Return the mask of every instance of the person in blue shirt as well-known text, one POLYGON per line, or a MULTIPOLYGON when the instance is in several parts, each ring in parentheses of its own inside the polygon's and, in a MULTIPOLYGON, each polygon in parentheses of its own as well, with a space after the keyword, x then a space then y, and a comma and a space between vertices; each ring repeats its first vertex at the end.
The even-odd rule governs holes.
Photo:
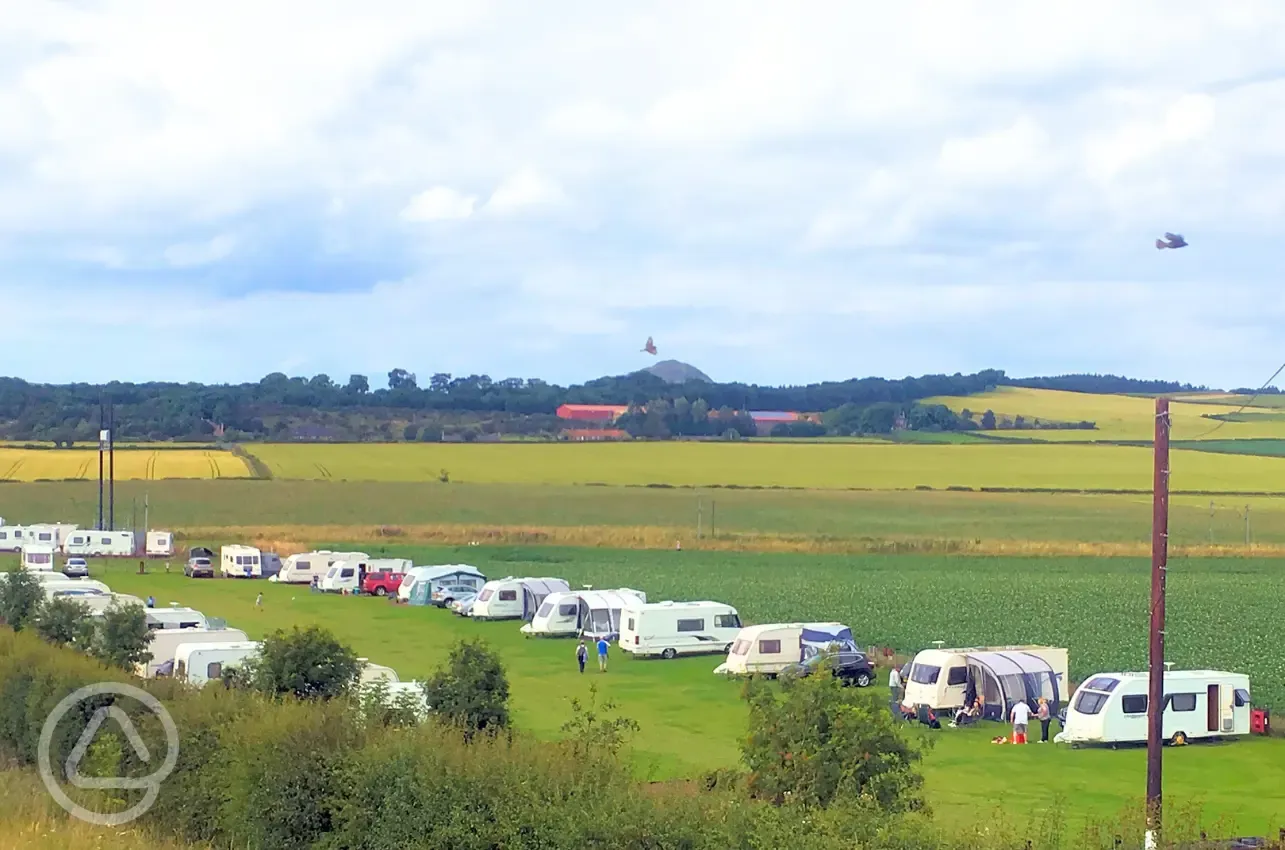
POLYGON ((600 638, 597 643, 598 656, 600 668, 600 671, 605 672, 607 668, 608 641, 604 638, 600 638))

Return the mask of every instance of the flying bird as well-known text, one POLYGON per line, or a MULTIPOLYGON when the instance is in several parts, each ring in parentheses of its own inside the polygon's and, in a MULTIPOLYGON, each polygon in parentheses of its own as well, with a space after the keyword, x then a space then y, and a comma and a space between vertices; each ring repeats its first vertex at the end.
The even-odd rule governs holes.
POLYGON ((1163 239, 1157 239, 1155 243, 1157 249, 1166 249, 1164 248, 1176 249, 1187 246, 1188 244, 1181 234, 1170 233, 1166 232, 1163 239))
POLYGON ((641 351, 654 355, 657 355, 657 349, 653 341, 652 337, 649 336, 644 347, 641 351))

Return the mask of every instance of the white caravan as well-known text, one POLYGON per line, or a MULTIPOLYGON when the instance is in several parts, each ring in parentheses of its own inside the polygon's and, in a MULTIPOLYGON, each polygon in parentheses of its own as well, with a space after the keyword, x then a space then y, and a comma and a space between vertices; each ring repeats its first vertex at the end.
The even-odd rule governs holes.
POLYGON ((135 665, 136 673, 143 678, 151 678, 156 676, 159 668, 172 669, 177 649, 182 644, 244 642, 249 640, 242 630, 226 628, 222 629, 197 629, 161 629, 153 630, 146 651, 153 655, 149 661, 135 665))
POLYGON ((56 549, 52 545, 25 543, 21 548, 21 564, 23 568, 32 571, 50 571, 54 570, 56 549))
POLYGON ((128 605, 136 605, 141 608, 145 607, 143 600, 132 595, 116 593, 103 595, 76 596, 75 601, 88 609, 90 616, 100 616, 114 603, 121 607, 128 605))
POLYGON ((459 596, 467 592, 477 593, 486 582, 486 576, 474 566, 462 564, 414 566, 407 570, 398 590, 399 602, 411 602, 413 595, 418 602, 446 607, 459 596), (420 588, 415 587, 422 582, 420 588))
POLYGON ((856 648, 851 631, 844 623, 816 623, 766 624, 745 627, 740 630, 724 663, 718 666, 713 672, 724 675, 739 675, 760 674, 774 676, 835 645, 841 648, 856 648))
POLYGON ((62 545, 63 551, 69 555, 96 557, 130 557, 136 553, 136 537, 132 531, 111 531, 75 530, 68 535, 62 545))
POLYGON ((97 595, 108 596, 112 593, 108 585, 100 581, 89 579, 66 579, 62 581, 45 581, 40 583, 47 599, 51 599, 63 596, 92 596, 97 595))
POLYGON ((471 616, 478 620, 513 619, 530 620, 550 593, 570 590, 568 583, 561 578, 507 577, 502 579, 489 581, 482 587, 472 607, 471 616))
POLYGON ((220 570, 223 577, 231 577, 254 578, 262 576, 261 552, 258 548, 242 545, 228 545, 221 547, 220 570))
MULTIPOLYGON (((1170 743, 1181 744, 1190 740, 1245 735, 1250 733, 1250 683, 1247 675, 1229 672, 1203 670, 1171 671, 1164 672, 1163 685, 1165 697, 1162 719, 1162 738, 1170 743)), ((1067 710, 1066 722, 1054 741, 1074 744, 1145 743, 1148 737, 1149 674, 1145 672, 1100 673, 1080 685, 1067 710)))
POLYGON ((180 630, 203 629, 208 628, 207 618, 200 612, 188 607, 172 606, 168 608, 145 608, 145 617, 148 628, 152 630, 180 630))
POLYGON ((15 552, 19 551, 24 539, 24 526, 4 526, 0 528, 0 551, 15 552))
POLYGON ((619 647, 637 657, 659 656, 670 660, 679 654, 729 653, 742 627, 736 608, 724 603, 709 601, 684 602, 664 601, 625 608, 622 612, 619 647))
POLYGON ((258 654, 262 643, 256 641, 230 641, 219 643, 181 643, 176 648, 174 658, 174 677, 196 686, 203 686, 209 682, 220 680, 225 668, 231 668, 258 654))
POLYGON ((324 578, 333 564, 340 560, 361 561, 368 560, 369 556, 361 552, 335 552, 322 550, 292 555, 286 558, 279 573, 270 580, 282 583, 310 584, 314 577, 319 581, 324 578))
POLYGON ((147 557, 172 557, 175 551, 173 533, 168 531, 147 531, 145 545, 145 553, 147 557))
POLYGON ((1019 700, 1029 701, 1033 709, 1039 697, 1047 698, 1056 710, 1068 697, 1068 652, 1065 648, 1031 645, 982 647, 923 650, 916 655, 905 683, 904 704, 913 707, 924 706, 937 712, 961 708, 977 698, 982 698, 984 718, 1002 720, 1007 717, 1013 703, 1019 700))
POLYGON ((626 588, 597 590, 590 589, 552 593, 546 597, 530 621, 519 629, 528 636, 580 636, 595 640, 602 638, 613 640, 619 636, 623 609, 646 604, 646 596, 644 592, 626 588))
POLYGON ((59 523, 27 525, 23 533, 24 542, 51 546, 56 549, 61 549, 68 538, 78 528, 75 524, 59 523))
POLYGON ((365 576, 372 572, 403 572, 411 568, 411 561, 407 559, 386 558, 382 559, 362 559, 335 561, 319 584, 320 589, 327 592, 354 593, 358 591, 365 576))

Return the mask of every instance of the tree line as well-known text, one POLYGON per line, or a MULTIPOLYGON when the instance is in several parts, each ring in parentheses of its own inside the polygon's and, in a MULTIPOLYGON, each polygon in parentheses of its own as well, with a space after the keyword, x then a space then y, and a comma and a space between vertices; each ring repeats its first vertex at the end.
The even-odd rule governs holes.
MULTIPOLYGON (((1169 392, 1201 389, 1184 384, 1090 375, 1013 379, 1000 370, 889 379, 874 377, 781 387, 697 381, 671 384, 645 371, 563 387, 542 380, 434 373, 423 384, 413 372, 397 367, 388 372, 384 386, 375 387, 368 376, 355 374, 342 381, 323 374, 306 377, 272 373, 256 382, 217 385, 192 383, 35 384, 16 378, 0 378, 0 439, 78 443, 97 441, 100 401, 109 396, 115 406, 117 440, 398 440, 471 439, 490 434, 555 435, 562 427, 555 414, 561 404, 606 404, 648 407, 661 400, 674 409, 686 404, 735 415, 752 409, 835 413, 829 419, 846 424, 826 429, 851 428, 855 410, 869 410, 862 432, 878 433, 891 408, 915 422, 948 429, 951 423, 940 411, 917 404, 928 397, 973 395, 1005 385, 1089 392, 1169 392)), ((672 435, 710 436, 708 420, 675 410, 662 414, 672 435)), ((626 419, 630 432, 660 431, 655 417, 651 423, 626 419)), ((749 426, 742 418, 738 423, 720 422, 719 434, 749 426)), ((956 418, 955 427, 968 429, 967 422, 956 418)), ((782 430, 814 431, 804 425, 782 430)))

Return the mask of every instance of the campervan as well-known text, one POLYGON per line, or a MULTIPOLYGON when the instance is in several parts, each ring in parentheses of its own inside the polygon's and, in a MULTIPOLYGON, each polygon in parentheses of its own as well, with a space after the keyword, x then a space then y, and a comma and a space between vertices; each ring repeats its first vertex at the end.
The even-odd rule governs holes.
POLYGON ((1008 717, 1012 707, 1019 700, 1029 701, 1033 708, 1040 697, 1047 699, 1055 715, 1067 697, 1068 679, 1068 653, 1066 649, 1044 646, 1027 645, 923 650, 916 655, 905 683, 904 704, 914 708, 922 706, 937 712, 961 708, 981 697, 983 718, 1001 720, 1008 717))
POLYGON ((619 635, 623 609, 646 604, 646 593, 626 588, 616 589, 568 591, 548 594, 529 623, 524 624, 519 630, 527 636, 580 636, 595 640, 602 638, 614 641, 619 635))
POLYGON ((62 547, 65 554, 94 557, 128 557, 136 554, 136 538, 132 531, 113 531, 75 530, 68 535, 62 547))
POLYGON ((168 531, 147 531, 145 545, 145 553, 147 557, 172 557, 175 553, 173 534, 168 531))
POLYGON ((334 552, 322 550, 292 555, 286 558, 279 573, 271 580, 282 583, 310 584, 315 577, 319 581, 324 578, 332 565, 339 560, 353 560, 364 561, 370 557, 365 553, 357 552, 334 552))
POLYGON ((0 551, 15 552, 19 551, 24 540, 24 526, 4 526, 0 528, 0 551))
POLYGON ((850 629, 842 623, 821 623, 763 624, 741 628, 725 661, 715 669, 714 673, 726 675, 760 674, 773 677, 830 648, 847 649, 855 648, 855 642, 850 629))
POLYGON ((50 571, 54 570, 56 549, 52 545, 38 544, 27 542, 21 548, 21 564, 23 568, 32 571, 50 571))
POLYGON ((416 566, 406 571, 398 590, 398 601, 419 605, 435 604, 439 607, 448 607, 456 598, 469 592, 477 593, 488 579, 481 571, 470 565, 454 564, 450 565, 416 566))
POLYGON ((530 620, 550 593, 570 590, 568 583, 560 578, 507 577, 499 580, 488 581, 482 588, 474 602, 471 613, 472 618, 479 620, 512 619, 530 620))
POLYGON ((221 561, 220 570, 223 577, 233 577, 254 578, 262 576, 261 552, 258 548, 242 545, 228 545, 221 548, 221 561))
POLYGON ((181 643, 176 648, 174 658, 174 677, 193 685, 200 686, 221 679, 224 669, 233 667, 258 654, 261 644, 257 641, 229 641, 220 643, 181 643))
MULTIPOLYGON (((1163 674, 1164 699, 1162 720, 1162 739, 1176 745, 1192 740, 1244 735, 1250 733, 1250 683, 1247 674, 1204 670, 1169 671, 1163 674)), ((1148 738, 1148 710, 1149 674, 1145 672, 1101 673, 1090 678, 1077 689, 1067 710, 1065 725, 1053 740, 1074 745, 1093 744, 1144 743, 1148 738)))
POLYGON ((680 654, 729 653, 742 627, 736 608, 724 603, 709 601, 694 601, 684 602, 664 601, 625 608, 622 612, 619 645, 621 649, 638 657, 659 656, 670 660, 680 654))
POLYGON ((148 628, 152 630, 197 629, 206 629, 208 625, 206 617, 200 612, 188 607, 172 606, 168 608, 145 608, 145 616, 148 628))
POLYGON ((184 644, 223 644, 231 642, 245 642, 249 640, 242 630, 226 628, 219 629, 197 628, 195 629, 158 629, 152 631, 146 650, 152 656, 147 662, 136 664, 136 673, 145 678, 152 678, 157 674, 158 668, 165 666, 172 668, 177 648, 184 644))

